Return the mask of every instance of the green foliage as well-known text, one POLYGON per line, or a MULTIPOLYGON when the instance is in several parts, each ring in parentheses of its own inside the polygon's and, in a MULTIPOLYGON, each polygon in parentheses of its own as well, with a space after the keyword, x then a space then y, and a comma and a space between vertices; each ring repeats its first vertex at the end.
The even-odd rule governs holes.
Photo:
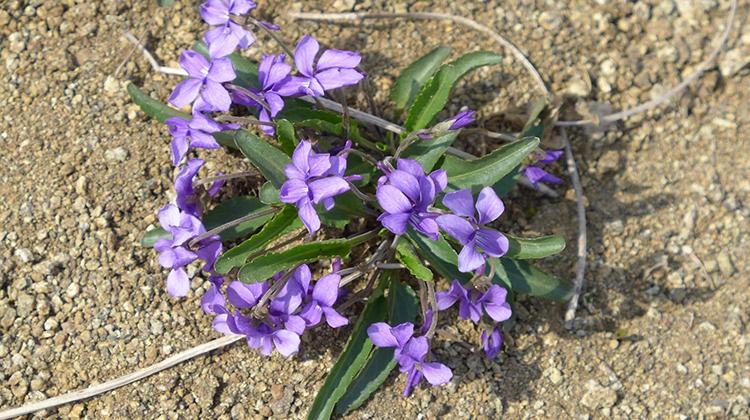
POLYGON ((490 259, 490 263, 494 265, 495 271, 495 275, 492 280, 495 283, 519 293, 560 301, 565 301, 569 300, 573 293, 574 289, 571 283, 536 268, 525 261, 506 258, 490 259))
POLYGON ((346 257, 353 247, 368 240, 374 236, 374 232, 369 232, 347 239, 335 239, 302 244, 281 252, 272 252, 256 258, 242 266, 239 272, 239 279, 244 282, 250 283, 264 281, 280 271, 290 269, 302 264, 323 259, 329 259, 335 257, 346 257))
POLYGON ((519 260, 526 259, 539 259, 560 253, 565 247, 565 240, 560 236, 554 235, 530 239, 518 238, 510 235, 506 235, 509 241, 509 249, 505 257, 519 260))
POLYGON ((414 159, 418 161, 422 166, 425 172, 429 173, 440 159, 445 156, 446 151, 450 147, 457 137, 459 131, 450 131, 432 140, 418 141, 407 148, 403 153, 403 157, 414 159))
MULTIPOLYGON (((240 196, 225 201, 203 215, 203 220, 204 226, 209 230, 247 215, 267 213, 270 207, 260 202, 257 198, 248 196, 240 196)), ((223 241, 229 241, 246 236, 260 227, 271 218, 271 214, 257 217, 222 231, 219 235, 223 241)))
POLYGON ((299 142, 296 135, 295 129, 293 124, 287 120, 283 119, 276 119, 276 131, 277 137, 281 143, 281 148, 287 155, 291 156, 295 148, 299 142))
POLYGON ((387 277, 381 276, 380 285, 371 296, 364 308, 342 352, 315 398, 308 419, 329 419, 337 402, 342 398, 357 374, 362 368, 367 360, 373 345, 367 334, 367 329, 371 324, 382 321, 387 317, 387 304, 383 294, 383 289, 387 282, 387 277))
POLYGON ((419 90, 430 77, 437 71, 439 67, 451 52, 451 48, 441 47, 437 47, 411 64, 400 73, 390 94, 390 99, 394 102, 396 110, 402 110, 411 104, 415 96, 419 90))
MULTIPOLYGON (((351 384, 335 408, 337 414, 344 414, 361 406, 373 392, 377 390, 387 378, 396 365, 393 348, 376 348, 371 353, 365 365, 351 384)), ((399 281, 397 272, 384 272, 381 276, 388 276, 390 280, 387 299, 388 323, 394 326, 406 322, 413 322, 417 314, 418 301, 413 290, 407 285, 399 281)))
POLYGON ((526 156, 535 150, 539 143, 539 138, 525 138, 504 146, 482 157, 472 160, 465 160, 451 156, 446 156, 442 166, 448 173, 448 191, 470 188, 475 192, 487 185, 494 185, 520 166, 526 156))
POLYGON ((428 127, 438 113, 442 111, 448 100, 451 90, 460 79, 473 69, 483 66, 501 63, 502 57, 494 53, 481 51, 467 54, 450 63, 441 66, 438 71, 420 90, 409 109, 407 118, 404 125, 408 132, 410 132, 428 127))
POLYGON ((274 187, 280 188, 286 179, 284 171, 284 167, 291 162, 290 157, 280 150, 251 133, 245 130, 238 130, 233 132, 234 141, 237 147, 242 153, 261 173, 274 187))
POLYGON ((132 83, 128 83, 127 90, 133 101, 135 103, 149 116, 163 123, 167 119, 171 117, 179 117, 189 121, 192 118, 190 114, 172 108, 154 99, 147 95, 132 83))
POLYGON ((433 241, 410 228, 406 235, 409 241, 411 241, 415 248, 422 257, 429 262, 431 267, 446 279, 451 280, 456 279, 462 282, 468 281, 471 278, 469 274, 458 271, 458 255, 444 237, 440 235, 437 241, 433 241))
POLYGON ((409 242, 402 238, 397 244, 395 256, 408 270, 416 278, 423 281, 432 281, 433 277, 432 271, 430 269, 423 265, 419 258, 416 254, 413 246, 409 242))
POLYGON ((232 268, 241 266, 254 254, 270 243, 284 235, 302 227, 302 223, 297 216, 296 208, 292 206, 285 206, 265 224, 261 230, 247 240, 223 253, 218 259, 215 264, 215 270, 222 274, 227 274, 232 268))

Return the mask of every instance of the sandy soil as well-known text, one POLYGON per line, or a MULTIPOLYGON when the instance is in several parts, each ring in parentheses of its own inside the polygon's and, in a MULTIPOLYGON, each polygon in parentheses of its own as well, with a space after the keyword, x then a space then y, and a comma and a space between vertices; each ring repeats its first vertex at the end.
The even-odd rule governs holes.
MULTIPOLYGON (((563 305, 531 298, 520 299, 519 320, 499 361, 488 362, 474 345, 476 333, 470 325, 446 320, 439 326, 457 338, 440 344, 437 355, 453 369, 455 377, 447 387, 418 389, 408 400, 399 396, 405 378, 396 376, 352 418, 626 417, 745 417, 750 415, 749 253, 750 184, 749 139, 750 36, 744 32, 750 6, 741 0, 736 26, 721 62, 671 104, 610 128, 606 133, 570 132, 584 183, 589 229, 589 267, 578 321, 571 331, 562 326, 563 305)), ((190 46, 202 29, 194 1, 180 1, 171 9, 158 8, 155 1, 8 1, 0 4, 0 197, 0 409, 32 402, 111 379, 217 337, 197 304, 206 282, 198 277, 187 300, 170 300, 163 287, 164 275, 152 251, 139 246, 140 233, 155 222, 155 211, 168 200, 171 172, 166 128, 139 113, 123 89, 130 80, 163 100, 176 79, 155 73, 121 36, 125 28, 142 37, 160 61, 173 66, 180 51, 190 46)), ((290 23, 286 10, 435 10, 470 16, 497 29, 523 47, 555 92, 569 94, 572 102, 601 101, 621 110, 677 83, 707 56, 728 12, 729 1, 538 2, 400 2, 339 0, 297 2, 261 1, 260 16, 281 24, 290 43, 302 33, 314 33, 325 45, 362 50, 380 108, 387 115, 386 91, 401 67, 438 44, 453 46, 458 51, 497 48, 484 38, 452 24, 389 22, 342 26, 290 23)), ((100 397, 42 413, 38 417, 139 418, 302 418, 345 339, 345 330, 332 337, 310 337, 294 359, 263 358, 240 343, 100 397)), ((570 185, 564 185, 559 199, 544 198, 524 189, 511 194, 503 228, 521 234, 562 233, 572 246, 543 265, 560 276, 574 275, 575 205, 570 185)), ((459 86, 451 111, 464 104, 479 108, 483 119, 491 122, 524 110, 536 95, 529 78, 510 55, 503 65, 478 72, 459 86)), ((484 152, 497 144, 468 136, 461 144, 469 151, 484 152)), ((224 170, 243 166, 217 151, 210 160, 224 170)))

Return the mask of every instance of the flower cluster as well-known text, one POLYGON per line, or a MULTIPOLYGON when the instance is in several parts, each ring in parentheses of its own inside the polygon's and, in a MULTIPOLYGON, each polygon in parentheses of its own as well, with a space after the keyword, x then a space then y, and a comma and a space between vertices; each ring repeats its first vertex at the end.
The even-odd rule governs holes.
MULTIPOLYGON (((309 136, 299 140, 280 137, 284 146, 269 177, 261 165, 256 165, 278 190, 265 215, 284 207, 282 220, 289 222, 295 208, 304 230, 295 219, 296 239, 305 235, 307 248, 337 203, 344 210, 352 196, 361 199, 362 214, 371 215, 366 240, 379 236, 382 242, 373 254, 355 266, 342 269, 340 259, 333 260, 331 271, 314 281, 310 262, 324 254, 284 260, 271 278, 251 278, 243 268, 238 280, 234 266, 222 270, 222 226, 212 229, 201 222, 213 198, 219 194, 225 180, 236 176, 219 174, 211 179, 195 180, 206 163, 195 156, 198 149, 208 150, 220 148, 215 135, 225 130, 239 130, 241 126, 219 122, 245 120, 218 114, 232 111, 247 116, 268 137, 275 136, 275 123, 281 112, 293 114, 296 105, 285 108, 288 102, 304 96, 318 98, 335 89, 355 85, 366 76, 358 67, 362 57, 356 52, 322 48, 312 36, 303 36, 295 46, 292 66, 283 53, 261 55, 256 84, 236 76, 234 50, 248 48, 257 41, 245 22, 271 32, 279 27, 245 16, 257 6, 250 0, 207 0, 199 7, 202 18, 211 27, 204 35, 207 54, 191 50, 181 53, 179 63, 188 76, 176 85, 168 101, 177 108, 190 108, 189 118, 173 117, 166 120, 171 140, 171 159, 175 169, 174 202, 162 208, 157 216, 165 235, 155 243, 161 266, 170 270, 166 282, 168 294, 179 298, 188 295, 191 283, 186 266, 201 260, 210 285, 200 301, 202 310, 213 317, 213 328, 224 334, 244 336, 249 346, 268 356, 275 351, 287 358, 298 352, 304 331, 324 323, 335 329, 350 323, 342 310, 360 302, 375 286, 374 270, 411 268, 408 264, 384 261, 402 248, 400 235, 437 242, 449 249, 445 253, 461 274, 449 277, 472 278, 464 284, 455 279, 448 290, 437 292, 421 278, 423 311, 421 329, 416 335, 414 322, 392 326, 382 321, 368 326, 368 337, 376 347, 394 348, 394 357, 407 382, 403 395, 408 395, 424 379, 433 386, 447 383, 453 377, 449 367, 436 361, 430 349, 439 313, 458 303, 458 317, 479 324, 485 314, 489 326, 481 334, 482 347, 489 358, 495 358, 504 343, 500 324, 512 317, 506 289, 491 283, 494 274, 486 274, 489 259, 505 256, 509 249, 509 238, 490 226, 504 213, 505 205, 492 187, 464 188, 446 170, 424 165, 420 156, 410 153, 413 142, 428 142, 449 132, 463 129, 475 122, 475 112, 465 108, 451 118, 401 136, 398 145, 349 135, 348 114, 341 118, 341 128, 334 139, 309 136), (343 287, 364 274, 371 279, 342 305, 339 300, 349 292, 343 287), (361 160, 349 163, 350 154, 361 160), (461 249, 457 256, 451 245, 461 249)), ((562 182, 536 165, 552 163, 561 154, 550 150, 522 169, 534 186, 541 182, 562 182)), ((293 239, 283 243, 281 229, 275 238, 263 239, 266 252, 287 246, 293 239)), ((294 230, 291 222, 284 234, 294 230)))
POLYGON ((230 282, 226 290, 227 301, 235 308, 234 313, 227 309, 226 302, 221 294, 223 279, 213 284, 211 290, 205 295, 202 303, 205 312, 215 315, 213 325, 216 330, 225 334, 238 334, 246 336, 247 342, 250 347, 259 349, 263 355, 270 355, 274 348, 281 354, 287 357, 299 351, 300 337, 306 329, 317 325, 324 319, 331 328, 338 328, 348 324, 348 320, 333 308, 343 291, 339 286, 341 278, 336 272, 323 276, 311 286, 312 276, 309 265, 301 265, 289 273, 279 273, 269 280, 250 284, 237 281, 230 282), (267 304, 263 300, 273 290, 274 297, 267 304))

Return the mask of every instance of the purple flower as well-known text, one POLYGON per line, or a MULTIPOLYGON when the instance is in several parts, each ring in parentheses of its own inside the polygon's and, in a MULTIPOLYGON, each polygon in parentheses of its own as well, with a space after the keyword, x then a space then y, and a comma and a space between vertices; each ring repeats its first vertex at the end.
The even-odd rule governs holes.
POLYGON ((429 350, 429 342, 425 336, 413 337, 414 325, 410 323, 405 323, 392 327, 386 323, 380 322, 371 325, 367 331, 369 337, 376 347, 395 347, 394 357, 400 366, 400 371, 407 374, 407 383, 403 395, 408 396, 414 387, 418 385, 423 377, 434 386, 445 384, 453 377, 450 369, 442 363, 434 362, 424 362, 429 350))
POLYGON ((174 297, 181 297, 186 296, 189 290, 190 282, 184 267, 200 257, 186 246, 186 242, 193 237, 205 231, 201 222, 192 215, 181 211, 171 204, 164 207, 159 211, 158 218, 163 229, 170 233, 171 239, 162 238, 155 243, 154 247, 160 254, 158 259, 161 266, 171 270, 166 280, 167 292, 174 297))
POLYGON ((226 313, 224 297, 221 292, 221 287, 224 283, 224 277, 219 275, 214 275, 209 278, 211 285, 209 289, 204 294, 201 300, 201 307, 206 314, 217 315, 226 313))
POLYGON ((475 122, 475 111, 468 109, 469 110, 464 110, 449 120, 451 124, 447 130, 456 130, 462 128, 471 124, 475 122))
POLYGON ((193 181, 197 173, 203 165, 204 161, 198 158, 194 158, 187 161, 184 167, 180 170, 175 178, 174 184, 176 196, 176 203, 178 208, 182 211, 193 215, 199 217, 202 212, 201 204, 197 193, 193 185, 193 181))
POLYGON ((312 292, 312 299, 301 312, 300 315, 305 321, 308 327, 314 326, 320 323, 322 317, 325 317, 326 321, 331 328, 338 328, 348 324, 348 319, 339 314, 333 307, 339 296, 339 285, 341 278, 338 274, 333 273, 323 276, 316 282, 312 292))
POLYGON ((229 93, 222 84, 235 79, 236 75, 229 58, 216 58, 209 62, 200 53, 191 50, 183 52, 180 56, 180 66, 188 72, 188 78, 178 83, 169 99, 170 103, 180 108, 192 103, 197 99, 201 99, 201 107, 195 107, 204 110, 227 111, 231 105, 231 99, 229 93))
POLYGON ((453 280, 451 287, 447 292, 438 292, 436 298, 439 310, 444 310, 459 302, 459 317, 465 320, 470 318, 474 323, 478 323, 482 314, 482 310, 496 322, 501 322, 510 318, 512 312, 510 306, 506 300, 507 294, 507 290, 497 285, 492 285, 484 294, 475 289, 468 290, 461 285, 457 280, 453 280))
POLYGON ((260 323, 256 328, 244 326, 239 329, 247 334, 247 342, 250 347, 260 349, 263 355, 269 356, 274 348, 283 356, 288 357, 295 353, 299 350, 300 341, 300 336, 296 333, 290 330, 281 328, 275 328, 265 323, 260 323))
POLYGON ((475 208, 474 202, 470 189, 465 189, 446 194, 442 203, 456 214, 439 215, 437 222, 442 229, 462 244, 463 248, 458 258, 460 272, 469 272, 475 270, 483 266, 485 262, 485 254, 494 257, 500 257, 507 252, 509 244, 507 238, 501 233, 495 230, 482 227, 498 218, 504 212, 504 205, 491 187, 485 187, 479 192, 475 208))
POLYGON ((437 170, 426 176, 421 165, 416 160, 399 159, 395 170, 386 170, 386 177, 381 177, 376 193, 377 200, 384 212, 378 219, 388 230, 397 235, 405 234, 409 224, 417 231, 429 237, 434 240, 438 240, 438 226, 435 220, 437 214, 427 210, 433 203, 437 194, 443 191, 447 184, 447 173, 443 170, 437 170))
MULTIPOLYGON (((263 98, 268 109, 254 99, 245 94, 239 90, 233 91, 233 101, 242 105, 255 107, 259 112, 259 121, 269 122, 283 109, 284 105, 283 96, 291 96, 297 93, 299 87, 291 86, 289 74, 291 70, 291 66, 285 63, 285 54, 267 55, 262 58, 258 70, 259 81, 262 88, 258 89, 249 89, 257 96, 263 98)), ((274 130, 273 126, 267 125, 262 125, 261 129, 270 136, 274 135, 274 130)))
POLYGON ((253 1, 245 0, 208 0, 200 6, 200 13, 205 22, 216 27, 206 32, 204 39, 208 47, 210 56, 214 58, 219 57, 223 57, 230 54, 236 49, 238 45, 242 48, 248 48, 255 40, 254 35, 232 19, 232 15, 239 16, 246 14, 257 6, 253 1))
POLYGON ((203 113, 193 110, 192 120, 188 121, 179 117, 170 117, 165 122, 173 139, 171 143, 172 159, 174 165, 178 165, 188 151, 191 147, 207 149, 214 149, 220 147, 211 133, 222 131, 222 126, 218 123, 204 115, 203 113))
POLYGON ((503 344, 504 338, 503 334, 501 330, 498 326, 495 326, 489 334, 484 330, 481 335, 482 347, 485 352, 486 356, 490 359, 494 359, 499 352, 503 344))
MULTIPOLYGON (((535 188, 538 189, 538 183, 544 183, 559 184, 563 183, 563 180, 547 172, 542 168, 532 165, 527 165, 523 170, 524 174, 535 188)), ((555 162, 563 154, 563 150, 553 150, 547 151, 536 161, 536 164, 549 164, 555 162)))
POLYGON ((327 205, 333 202, 328 200, 347 191, 351 188, 344 177, 330 173, 331 167, 331 156, 326 153, 316 153, 312 151, 312 144, 308 141, 302 140, 296 148, 292 156, 292 162, 285 167, 285 172, 288 178, 280 190, 280 200, 285 203, 295 204, 298 209, 299 216, 311 234, 317 231, 320 227, 320 220, 315 209, 314 205, 325 201, 327 205))
POLYGON ((315 97, 323 96, 326 91, 358 83, 365 76, 355 69, 361 60, 361 56, 356 52, 331 49, 324 51, 314 65, 315 58, 320 48, 319 44, 313 37, 306 35, 297 44, 294 58, 297 69, 301 75, 292 78, 291 84, 297 88, 298 93, 315 97))

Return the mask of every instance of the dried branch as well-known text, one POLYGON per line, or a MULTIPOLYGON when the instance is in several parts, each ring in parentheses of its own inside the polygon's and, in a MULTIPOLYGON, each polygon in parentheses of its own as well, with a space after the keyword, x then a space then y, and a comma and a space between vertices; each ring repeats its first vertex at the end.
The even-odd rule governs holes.
POLYGON ((574 281, 574 294, 570 300, 565 315, 566 327, 571 328, 577 307, 582 288, 586 266, 587 248, 587 226, 584 202, 583 190, 572 150, 565 128, 561 127, 561 132, 564 145, 568 172, 575 191, 577 208, 578 228, 577 255, 576 273, 574 281))
POLYGON ((293 12, 288 15, 294 19, 314 21, 352 21, 372 19, 394 19, 450 21, 470 28, 485 34, 511 53, 526 69, 532 77, 540 91, 548 98, 551 96, 550 92, 541 76, 534 66, 521 50, 510 41, 488 27, 468 18, 449 14, 432 12, 394 13, 381 12, 371 13, 317 13, 311 12, 305 13, 293 12))
POLYGON ((126 39, 132 43, 139 49, 155 71, 157 72, 174 75, 186 76, 188 75, 186 71, 180 68, 173 68, 160 65, 153 56, 142 44, 135 36, 128 31, 124 31, 123 35, 126 39))
POLYGON ((217 349, 221 348, 245 338, 243 335, 230 335, 197 346, 168 358, 158 363, 141 369, 108 382, 91 386, 83 390, 76 391, 56 397, 0 412, 0 420, 8 419, 47 409, 92 397, 140 380, 188 360, 217 349))

